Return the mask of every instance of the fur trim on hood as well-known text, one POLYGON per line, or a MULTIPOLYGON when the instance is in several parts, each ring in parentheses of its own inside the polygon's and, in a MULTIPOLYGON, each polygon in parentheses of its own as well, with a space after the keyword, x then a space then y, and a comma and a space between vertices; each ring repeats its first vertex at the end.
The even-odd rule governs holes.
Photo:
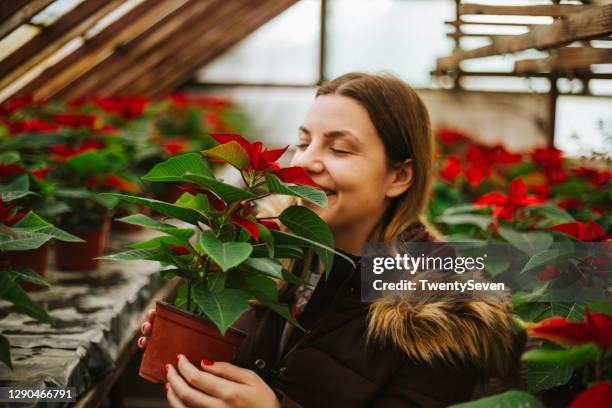
MULTIPOLYGON (((370 304, 368 326, 368 339, 385 344, 391 342, 401 349, 414 361, 428 363, 443 362, 459 366, 472 367, 488 376, 509 376, 518 367, 520 354, 524 345, 525 338, 518 324, 513 317, 511 305, 501 295, 498 300, 486 299, 487 301, 468 299, 461 300, 461 294, 457 292, 457 300, 449 300, 449 296, 445 294, 442 300, 440 295, 432 292, 413 296, 410 300, 396 299, 381 299, 370 304)), ((430 234, 422 223, 416 223, 401 236, 402 242, 434 242, 439 240, 430 234)), ((439 272, 426 273, 428 279, 440 282, 474 279, 484 280, 479 276, 458 275, 454 274, 442 276, 439 272)), ((415 275, 413 279, 423 279, 424 274, 415 275)))

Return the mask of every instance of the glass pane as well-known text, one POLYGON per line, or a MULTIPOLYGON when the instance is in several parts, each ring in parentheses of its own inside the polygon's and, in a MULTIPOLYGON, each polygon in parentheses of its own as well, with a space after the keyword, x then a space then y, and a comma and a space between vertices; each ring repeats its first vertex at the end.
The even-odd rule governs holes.
POLYGON ((558 99, 557 105, 555 145, 570 155, 578 156, 583 154, 588 155, 594 152, 612 155, 612 98, 595 97, 563 96, 558 99))
POLYGON ((313 84, 318 81, 320 0, 302 0, 257 30, 243 41, 220 57, 196 73, 196 81, 203 82, 237 83, 276 83, 313 84))
POLYGON ((434 86, 429 72, 435 68, 435 58, 447 55, 452 51, 453 43, 446 35, 444 21, 455 19, 455 3, 448 0, 429 0, 425 1, 407 0, 329 0, 328 27, 327 78, 333 78, 349 71, 389 71, 399 76, 415 87, 425 87, 434 86))

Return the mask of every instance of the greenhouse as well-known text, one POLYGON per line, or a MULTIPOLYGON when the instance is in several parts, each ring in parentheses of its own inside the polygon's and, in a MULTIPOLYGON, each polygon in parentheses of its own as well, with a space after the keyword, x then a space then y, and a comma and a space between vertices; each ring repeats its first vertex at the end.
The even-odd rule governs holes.
POLYGON ((474 407, 612 407, 612 58, 612 0, 15 0, 0 2, 0 406, 59 407, 474 407))

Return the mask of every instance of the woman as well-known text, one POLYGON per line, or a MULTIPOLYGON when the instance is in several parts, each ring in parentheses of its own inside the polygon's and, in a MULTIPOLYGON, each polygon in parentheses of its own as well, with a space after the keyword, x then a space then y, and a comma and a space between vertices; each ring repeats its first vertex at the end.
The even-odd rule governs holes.
MULTIPOLYGON (((506 303, 462 302, 431 302, 422 304, 381 300, 370 304, 361 303, 359 270, 337 256, 329 279, 318 279, 322 269, 315 257, 309 256, 292 269, 314 284, 314 291, 289 286, 282 295, 307 332, 294 329, 276 314, 266 309, 256 307, 239 322, 248 333, 233 363, 203 361, 198 368, 179 355, 176 365, 168 365, 167 395, 171 406, 278 407, 445 406, 469 399, 478 379, 511 370, 519 353, 519 342, 514 334, 511 313, 506 303)), ((365 242, 432 241, 436 240, 419 219, 428 202, 433 172, 433 143, 427 109, 413 89, 394 76, 350 73, 322 85, 299 131, 299 142, 291 164, 301 166, 327 191, 329 206, 324 208, 304 202, 327 222, 334 234, 335 246, 357 262, 365 242)), ((141 331, 149 335, 154 315, 150 313, 141 331)), ((141 337, 138 345, 146 347, 146 337, 141 337)))

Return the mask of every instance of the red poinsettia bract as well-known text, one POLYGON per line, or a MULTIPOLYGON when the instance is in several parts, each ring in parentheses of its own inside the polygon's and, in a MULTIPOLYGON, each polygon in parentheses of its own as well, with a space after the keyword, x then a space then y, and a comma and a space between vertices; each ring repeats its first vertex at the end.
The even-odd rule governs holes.
POLYGON ((281 168, 276 162, 286 151, 288 147, 277 149, 263 149, 263 144, 259 141, 251 143, 238 134, 210 134, 214 139, 221 144, 236 142, 246 151, 250 159, 250 163, 242 170, 249 171, 263 172, 264 173, 268 172, 277 176, 281 181, 289 183, 304 185, 308 185, 316 188, 320 188, 302 167, 293 167, 281 168))
POLYGON ((25 170, 21 165, 14 163, 10 163, 8 164, 0 164, 0 178, 9 177, 14 175, 23 173, 25 170))
POLYGON ((0 223, 2 223, 9 226, 12 225, 27 215, 28 213, 15 211, 15 205, 11 203, 5 205, 3 200, 0 197, 0 223))
POLYGON ((516 210, 532 205, 542 204, 542 199, 535 195, 527 195, 527 187, 522 178, 517 178, 509 185, 509 194, 507 195, 500 192, 491 192, 480 197, 475 203, 478 206, 494 206, 493 215, 494 222, 499 218, 509 221, 513 221, 516 210))
POLYGON ((589 242, 603 242, 612 238, 612 235, 607 235, 602 226, 592 220, 589 220, 588 224, 578 221, 561 224, 548 228, 550 230, 560 232, 573 237, 580 241, 589 242))
POLYGON ((534 324, 528 325, 527 330, 531 336, 548 340, 567 346, 576 346, 588 343, 594 343, 604 349, 612 348, 612 317, 606 315, 602 313, 593 312, 586 310, 585 322, 573 322, 561 317, 553 317, 534 324))
POLYGON ((612 406, 612 381, 600 381, 590 387, 573 400, 569 407, 570 408, 587 408, 612 406))

